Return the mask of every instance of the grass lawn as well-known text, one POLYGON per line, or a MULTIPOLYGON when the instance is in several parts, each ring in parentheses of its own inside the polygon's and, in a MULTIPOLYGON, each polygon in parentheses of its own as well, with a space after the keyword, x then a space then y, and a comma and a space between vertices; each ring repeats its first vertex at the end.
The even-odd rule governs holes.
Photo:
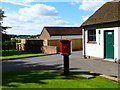
POLYGON ((3 87, 1 88, 118 88, 118 83, 112 81, 99 76, 95 76, 97 77, 91 79, 87 79, 81 76, 77 73, 73 73, 69 76, 64 76, 60 74, 63 72, 57 71, 16 71, 14 72, 3 72, 2 79, 3 85, 2 83, 3 87))
POLYGON ((39 53, 35 53, 23 51, 12 50, 8 50, 6 51, 1 51, 2 53, 2 57, 1 55, 0 59, 4 59, 2 60, 6 59, 17 58, 27 57, 32 56, 45 55, 47 54, 39 53))

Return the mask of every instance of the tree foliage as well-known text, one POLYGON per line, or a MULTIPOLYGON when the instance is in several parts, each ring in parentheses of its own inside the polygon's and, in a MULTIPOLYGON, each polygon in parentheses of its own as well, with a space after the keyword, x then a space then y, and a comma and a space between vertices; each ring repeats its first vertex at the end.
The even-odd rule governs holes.
POLYGON ((1 8, 0 11, 0 32, 4 32, 7 28, 7 27, 2 26, 3 21, 2 23, 3 18, 7 16, 4 16, 4 12, 1 8))
POLYGON ((4 12, 1 8, 0 10, 0 36, 2 37, 2 41, 5 41, 10 39, 8 35, 7 35, 5 31, 7 30, 5 29, 12 28, 7 26, 2 26, 3 20, 3 18, 7 17, 4 15, 4 12))

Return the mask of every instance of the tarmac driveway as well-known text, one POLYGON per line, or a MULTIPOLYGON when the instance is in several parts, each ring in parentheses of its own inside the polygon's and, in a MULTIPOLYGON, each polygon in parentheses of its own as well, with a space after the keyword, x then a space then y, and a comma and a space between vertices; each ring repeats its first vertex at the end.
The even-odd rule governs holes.
MULTIPOLYGON (((9 61, 3 61, 2 64, 2 71, 4 72, 8 71, 23 70, 63 70, 63 56, 59 54, 55 54, 57 55, 52 55, 44 56, 29 58, 20 59, 9 61)), ((70 70, 73 71, 86 71, 84 72, 88 71, 102 74, 109 75, 117 77, 118 75, 118 66, 119 64, 114 63, 105 61, 89 59, 83 59, 82 52, 83 51, 74 51, 70 57, 70 70)))

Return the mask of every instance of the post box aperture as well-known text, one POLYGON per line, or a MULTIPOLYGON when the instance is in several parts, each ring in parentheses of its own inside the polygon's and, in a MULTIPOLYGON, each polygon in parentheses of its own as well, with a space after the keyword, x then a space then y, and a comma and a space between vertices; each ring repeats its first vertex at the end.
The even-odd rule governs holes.
POLYGON ((60 54, 65 55, 70 55, 71 53, 71 40, 67 39, 63 39, 65 40, 60 40, 60 54))

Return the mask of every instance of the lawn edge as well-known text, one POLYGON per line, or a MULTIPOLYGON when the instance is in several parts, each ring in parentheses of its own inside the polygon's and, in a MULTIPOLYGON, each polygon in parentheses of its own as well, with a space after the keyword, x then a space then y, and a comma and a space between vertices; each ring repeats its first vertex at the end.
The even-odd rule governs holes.
MULTIPOLYGON (((99 74, 99 76, 105 78, 109 80, 111 80, 115 82, 120 83, 120 78, 113 77, 111 76, 98 73, 95 74, 99 74)), ((89 72, 91 73, 95 73, 96 72, 89 72)))
POLYGON ((101 74, 100 76, 113 81, 120 83, 120 79, 115 77, 110 76, 101 74))
POLYGON ((45 55, 41 55, 31 56, 21 57, 15 58, 5 59, 1 59, 0 61, 7 61, 20 59, 29 58, 37 57, 44 56, 55 55, 57 54, 47 54, 45 55))

